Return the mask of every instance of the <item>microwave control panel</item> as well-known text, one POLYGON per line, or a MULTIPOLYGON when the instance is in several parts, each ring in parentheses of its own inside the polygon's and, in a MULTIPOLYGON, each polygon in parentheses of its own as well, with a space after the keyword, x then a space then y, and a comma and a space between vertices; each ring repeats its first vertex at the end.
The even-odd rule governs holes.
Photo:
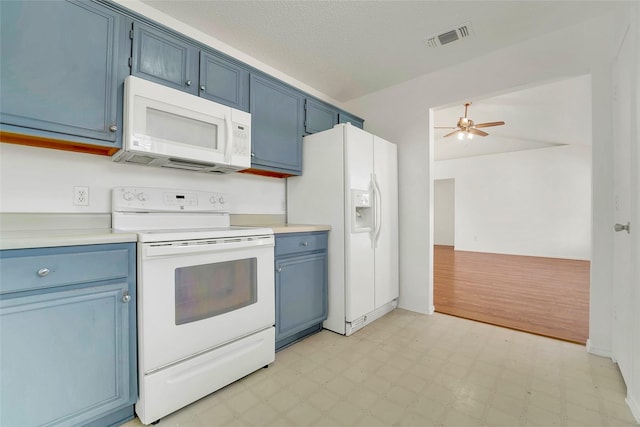
POLYGON ((249 126, 237 123, 233 123, 233 148, 234 154, 249 156, 251 153, 251 130, 249 126))

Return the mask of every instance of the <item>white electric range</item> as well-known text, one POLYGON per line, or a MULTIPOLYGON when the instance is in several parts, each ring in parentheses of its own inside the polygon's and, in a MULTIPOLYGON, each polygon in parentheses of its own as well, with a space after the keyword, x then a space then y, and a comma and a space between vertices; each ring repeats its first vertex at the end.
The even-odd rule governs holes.
POLYGON ((274 249, 273 230, 265 228, 231 227, 225 194, 201 191, 156 188, 119 187, 112 189, 112 228, 117 231, 137 232, 137 269, 139 397, 135 411, 143 424, 148 424, 272 362, 275 358, 274 249))

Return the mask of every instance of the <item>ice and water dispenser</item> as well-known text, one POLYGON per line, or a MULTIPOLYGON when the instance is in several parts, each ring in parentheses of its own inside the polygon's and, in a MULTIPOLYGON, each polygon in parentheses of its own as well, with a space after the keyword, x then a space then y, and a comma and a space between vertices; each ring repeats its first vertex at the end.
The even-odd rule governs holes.
POLYGON ((368 232, 372 230, 373 226, 373 213, 371 196, 371 192, 367 190, 357 190, 353 189, 351 195, 352 205, 351 209, 352 223, 352 232, 368 232))

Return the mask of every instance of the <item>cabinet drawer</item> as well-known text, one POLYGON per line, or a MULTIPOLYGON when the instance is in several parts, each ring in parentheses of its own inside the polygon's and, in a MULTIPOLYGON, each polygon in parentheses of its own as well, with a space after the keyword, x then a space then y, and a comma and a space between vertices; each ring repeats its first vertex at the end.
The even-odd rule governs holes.
POLYGON ((284 235, 276 235, 275 257, 290 254, 320 250, 325 250, 327 247, 327 243, 328 233, 324 232, 319 232, 315 233, 295 233, 284 235))
POLYGON ((0 262, 0 293, 6 293, 40 289, 44 288, 128 277, 129 273, 129 253, 126 248, 107 250, 89 250, 81 248, 67 247, 53 250, 33 249, 2 251, 0 262))

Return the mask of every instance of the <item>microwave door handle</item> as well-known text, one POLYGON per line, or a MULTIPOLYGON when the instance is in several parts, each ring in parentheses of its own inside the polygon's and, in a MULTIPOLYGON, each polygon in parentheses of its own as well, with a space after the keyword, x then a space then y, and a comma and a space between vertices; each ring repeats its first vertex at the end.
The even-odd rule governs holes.
POLYGON ((232 141, 232 127, 231 114, 230 112, 227 114, 225 114, 226 137, 226 139, 224 158, 225 162, 229 164, 231 160, 230 157, 232 141))

